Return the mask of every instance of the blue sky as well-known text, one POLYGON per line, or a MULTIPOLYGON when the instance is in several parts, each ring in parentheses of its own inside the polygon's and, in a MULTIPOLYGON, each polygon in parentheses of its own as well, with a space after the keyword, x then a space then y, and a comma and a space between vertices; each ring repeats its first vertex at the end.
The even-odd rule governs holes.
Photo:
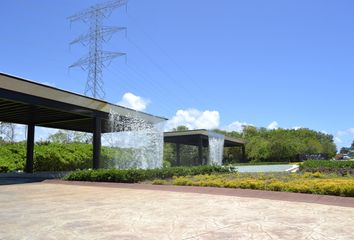
MULTIPOLYGON (((248 1, 228 0, 213 1, 161 0, 129 0, 127 13, 124 9, 116 10, 104 24, 108 25, 125 26, 129 29, 127 38, 122 34, 117 34, 105 46, 105 50, 127 52, 127 64, 124 58, 114 60, 104 74, 106 100, 122 104, 172 119, 169 126, 185 124, 195 128, 218 128, 237 130, 242 122, 261 127, 305 127, 330 133, 336 137, 338 146, 347 146, 354 138, 354 116, 351 106, 354 101, 354 1, 347 0, 252 0, 248 1)), ((84 91, 86 73, 77 68, 68 70, 68 66, 86 53, 86 48, 79 45, 69 46, 69 42, 88 29, 84 23, 78 22, 70 26, 67 17, 99 1, 87 0, 34 1, 4 0, 1 5, 2 13, 0 17, 0 71, 80 93, 84 91)))

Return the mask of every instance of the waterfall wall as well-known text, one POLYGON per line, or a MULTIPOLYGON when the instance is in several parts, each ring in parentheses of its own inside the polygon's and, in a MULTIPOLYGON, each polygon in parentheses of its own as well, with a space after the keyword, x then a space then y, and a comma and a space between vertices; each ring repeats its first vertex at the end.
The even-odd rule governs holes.
POLYGON ((222 165, 223 155, 224 146, 224 142, 225 138, 224 135, 209 131, 208 133, 209 139, 209 159, 208 164, 213 165, 222 165))
POLYGON ((105 145, 109 146, 112 152, 109 156, 113 155, 113 159, 108 159, 106 162, 107 168, 117 168, 121 169, 136 168, 149 169, 162 167, 163 157, 163 123, 154 125, 136 117, 132 116, 121 116, 114 112, 110 112, 110 117, 111 133, 107 133, 103 135, 103 141, 105 145))

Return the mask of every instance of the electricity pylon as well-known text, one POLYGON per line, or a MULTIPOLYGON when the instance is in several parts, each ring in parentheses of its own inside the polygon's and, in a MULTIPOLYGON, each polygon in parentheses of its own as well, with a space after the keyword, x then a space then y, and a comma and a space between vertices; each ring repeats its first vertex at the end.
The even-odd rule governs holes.
POLYGON ((84 94, 87 96, 91 96, 94 98, 104 99, 105 95, 102 76, 103 68, 108 66, 113 59, 120 56, 126 55, 126 53, 106 51, 103 50, 103 43, 109 41, 113 34, 120 31, 126 31, 126 27, 109 27, 103 26, 104 19, 109 17, 114 10, 123 6, 127 6, 127 0, 114 0, 107 2, 98 4, 67 18, 71 23, 80 20, 89 24, 89 33, 83 34, 69 44, 83 43, 82 44, 89 47, 89 52, 88 56, 82 57, 68 68, 77 67, 81 67, 84 71, 88 71, 88 75, 84 94))

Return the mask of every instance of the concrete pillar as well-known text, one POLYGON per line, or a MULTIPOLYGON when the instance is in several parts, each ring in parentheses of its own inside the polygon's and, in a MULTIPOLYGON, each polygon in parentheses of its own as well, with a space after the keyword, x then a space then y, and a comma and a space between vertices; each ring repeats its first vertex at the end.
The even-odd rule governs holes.
POLYGON ((34 150, 35 131, 35 125, 33 124, 29 124, 27 128, 27 142, 26 157, 26 161, 25 172, 29 173, 33 173, 33 168, 34 150))
POLYGON ((203 163, 203 140, 202 136, 199 137, 198 152, 198 160, 199 160, 197 164, 195 165, 202 165, 203 163))
POLYGON ((242 145, 242 150, 241 148, 242 154, 242 160, 240 161, 245 162, 246 162, 246 156, 245 149, 245 145, 242 145))

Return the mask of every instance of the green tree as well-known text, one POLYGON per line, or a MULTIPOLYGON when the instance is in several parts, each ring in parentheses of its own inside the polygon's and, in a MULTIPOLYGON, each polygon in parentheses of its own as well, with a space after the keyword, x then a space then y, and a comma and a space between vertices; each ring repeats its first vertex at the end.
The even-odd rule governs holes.
POLYGON ((340 150, 340 154, 348 154, 350 149, 345 147, 342 147, 340 150))
MULTIPOLYGON (((325 154, 330 158, 336 155, 336 146, 334 143, 332 135, 326 134, 309 129, 301 128, 303 129, 281 129, 271 130, 263 128, 258 128, 251 126, 245 126, 243 132, 235 135, 235 137, 246 139, 246 154, 247 158, 253 161, 288 161, 297 160, 299 155, 314 154, 325 154)), ((231 135, 230 133, 226 133, 226 135, 231 135)))
POLYGON ((15 142, 16 130, 16 125, 12 123, 2 122, 0 122, 0 136, 3 141, 10 142, 15 142))
POLYGON ((187 131, 190 129, 186 126, 180 125, 182 126, 178 126, 178 127, 173 129, 173 131, 187 131))
POLYGON ((269 159, 270 155, 270 150, 269 145, 271 144, 267 140, 260 137, 255 136, 248 140, 247 144, 246 145, 246 154, 248 158, 249 159, 253 161, 265 161, 269 159))

